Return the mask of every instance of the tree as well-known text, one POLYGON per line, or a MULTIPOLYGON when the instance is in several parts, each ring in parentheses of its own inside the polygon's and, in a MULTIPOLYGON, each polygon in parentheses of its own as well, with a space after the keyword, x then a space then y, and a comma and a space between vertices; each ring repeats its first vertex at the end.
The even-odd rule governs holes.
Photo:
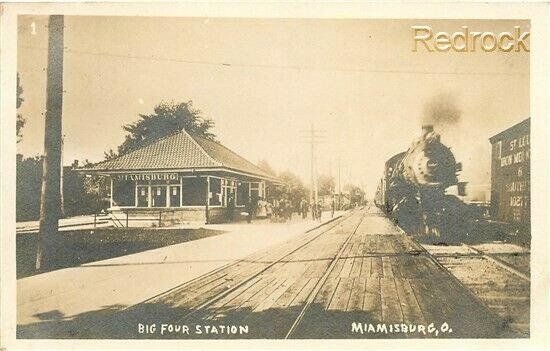
MULTIPOLYGON (((109 204, 110 188, 110 183, 107 177, 92 175, 84 175, 64 166, 63 175, 64 209, 66 216, 72 216, 97 213, 102 210, 108 208, 109 204)), ((40 219, 40 200, 41 184, 43 168, 43 160, 38 156, 25 158, 22 154, 18 154, 16 159, 17 163, 16 168, 16 221, 28 221, 40 219)), ((85 160, 84 165, 89 166, 92 164, 85 160)))
MULTIPOLYGON (((63 185, 65 197, 65 215, 71 216, 97 213, 109 207, 110 187, 110 182, 107 177, 95 175, 85 175, 65 167, 64 172, 64 180, 63 185)), ((83 166, 88 167, 92 165, 86 160, 83 166)))
POLYGON ((321 175, 318 179, 318 194, 321 196, 328 195, 332 195, 333 191, 334 191, 335 183, 334 177, 330 176, 321 175))
MULTIPOLYGON (((110 160, 117 157, 118 156, 116 152, 112 149, 108 150, 110 151, 104 152, 104 160, 110 160)), ((88 162, 87 159, 86 162, 88 162)))
MULTIPOLYGON (((26 121, 21 114, 17 114, 16 128, 17 142, 20 142, 22 138, 22 129, 24 126, 26 121)), ((24 100, 22 97, 23 89, 20 83, 20 76, 18 72, 17 75, 17 94, 16 107, 18 110, 21 106, 24 100)))
MULTIPOLYGON (((176 132, 183 130, 197 134, 211 140, 216 140, 216 136, 209 130, 214 127, 214 122, 210 119, 204 118, 201 111, 193 107, 192 101, 177 103, 173 102, 162 102, 154 107, 154 112, 147 115, 139 114, 139 120, 133 123, 123 126, 124 130, 130 134, 126 134, 125 141, 118 148, 118 155, 123 154, 134 150, 142 146, 176 132)), ((113 157, 113 152, 106 153, 106 158, 113 157)))
POLYGON ((276 176, 276 173, 274 169, 270 166, 268 162, 264 160, 260 160, 257 164, 258 167, 270 175, 275 176, 276 176))
POLYGON ((40 198, 42 174, 43 163, 39 156, 24 158, 22 154, 17 154, 16 163, 16 221, 25 221, 36 220, 39 218, 40 208, 40 198))
POLYGON ((290 172, 286 171, 287 172, 281 172, 278 177, 284 184, 274 188, 271 193, 271 197, 278 199, 282 198, 284 196, 288 198, 291 202, 294 207, 298 206, 299 203, 303 198, 307 198, 307 194, 308 190, 304 185, 300 178, 296 175, 290 172))

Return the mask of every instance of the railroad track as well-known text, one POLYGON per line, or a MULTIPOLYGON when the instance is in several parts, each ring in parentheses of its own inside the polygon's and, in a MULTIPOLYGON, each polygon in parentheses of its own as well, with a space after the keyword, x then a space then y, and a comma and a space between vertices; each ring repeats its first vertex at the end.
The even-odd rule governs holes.
MULTIPOLYGON (((140 320, 145 325, 164 323, 172 325, 193 324, 202 324, 215 321, 227 306, 233 306, 239 298, 244 306, 253 298, 259 299, 260 294, 271 291, 278 283, 290 285, 294 278, 301 278, 302 274, 309 275, 315 270, 319 271, 323 268, 324 274, 319 277, 311 276, 300 290, 305 301, 297 312, 292 305, 294 318, 291 322, 285 317, 285 331, 280 333, 279 338, 290 338, 295 332, 327 278, 334 269, 338 261, 366 215, 362 209, 357 209, 331 222, 306 233, 298 241, 291 239, 287 245, 281 245, 224 266, 137 304, 120 310, 104 326, 98 334, 108 334, 114 337, 136 337, 134 328, 130 332, 127 328, 128 320, 140 320), (313 246, 317 244, 327 248, 328 242, 325 237, 330 235, 335 236, 334 232, 345 233, 345 238, 338 238, 339 244, 333 255, 320 257, 319 251, 313 246), (317 253, 318 258, 313 256, 310 263, 295 259, 307 250, 306 256, 317 253), (171 305, 172 308, 158 312, 157 306, 171 305), (299 271, 292 272, 293 265, 308 267, 299 271), (155 310, 154 317, 151 317, 151 310, 155 310), (288 276, 288 281, 283 279, 288 276)), ((250 325, 250 312, 248 316, 241 316, 232 319, 240 319, 250 325)), ((143 337, 149 337, 146 333, 143 337)))
MULTIPOLYGON (((188 287, 199 281, 215 276, 221 272, 238 266, 244 263, 254 260, 254 256, 250 257, 247 257, 221 266, 209 272, 184 283, 141 302, 123 309, 120 311, 125 311, 138 308, 143 305, 168 295, 178 290, 186 289, 188 287)), ((331 230, 349 217, 354 212, 347 213, 338 218, 336 218, 332 221, 329 221, 315 228, 309 230, 305 232, 306 234, 310 233, 314 233, 313 237, 309 238, 297 248, 292 250, 281 257, 270 263, 267 266, 252 274, 251 278, 256 277, 269 268, 283 260, 284 258, 297 251, 301 248, 307 245, 325 233, 331 230)), ((229 289, 233 291, 244 284, 238 284, 229 289)))
POLYGON ((494 243, 486 244, 492 249, 482 249, 466 243, 460 243, 459 245, 438 247, 424 245, 433 257, 493 312, 509 323, 510 327, 526 336, 530 333, 529 321, 530 303, 530 295, 529 252, 520 250, 510 250, 506 243, 494 243))
MULTIPOLYGON (((479 249, 463 243, 461 244, 476 254, 480 255, 490 261, 502 268, 522 279, 530 283, 530 275, 523 272, 520 268, 505 261, 498 257, 497 255, 485 252, 479 249)), ((510 255, 516 255, 515 253, 510 255)))
MULTIPOLYGON (((518 246, 499 251, 498 246, 505 247, 511 244, 494 242, 483 245, 488 246, 497 246, 489 252, 465 243, 461 242, 455 245, 434 245, 419 243, 422 248, 436 263, 462 286, 470 292, 472 296, 487 308, 493 314, 503 319, 508 327, 526 337, 530 335, 530 272, 530 255, 529 250, 517 250, 518 246)), ((400 226, 399 230, 408 235, 400 226)))
POLYGON ((334 258, 332 259, 328 268, 324 274, 315 286, 312 292, 308 296, 305 303, 300 312, 298 316, 295 320, 286 334, 285 339, 290 338, 294 334, 305 315, 308 310, 314 301, 322 287, 325 283, 329 276, 333 271, 338 261, 354 235, 356 234, 357 230, 363 221, 366 215, 366 213, 362 216, 360 221, 354 229, 349 235, 334 258))
MULTIPOLYGON (((194 315, 199 313, 215 303, 244 287, 255 279, 259 277, 265 272, 278 264, 284 263, 290 256, 302 250, 313 243, 323 235, 330 231, 350 217, 346 217, 317 234, 289 252, 284 254, 263 268, 253 273, 238 283, 201 304, 187 314, 176 321, 175 324, 178 324, 190 319, 194 315)), ((358 228, 361 224, 366 214, 362 214, 359 221, 349 233, 349 234, 334 257, 330 261, 330 263, 323 276, 318 281, 311 292, 308 296, 305 303, 294 321, 285 335, 285 339, 292 337, 323 285, 334 268, 351 239, 355 234, 358 228)))
MULTIPOLYGON (((500 319, 479 301, 425 250, 374 209, 362 209, 352 212, 329 224, 286 242, 225 266, 140 303, 121 310, 101 320, 101 329, 94 320, 86 321, 90 326, 78 324, 79 337, 138 338, 273 338, 278 339, 301 338, 354 338, 362 336, 351 333, 351 323, 365 321, 376 323, 440 323, 447 322, 455 328, 457 337, 496 336, 503 334, 500 319), (219 332, 182 334, 181 329, 217 327, 219 332), (246 326, 246 335, 227 334, 222 331, 246 326), (171 328, 177 332, 163 334, 160 328, 171 328)), ((400 333, 372 337, 426 337, 421 334, 400 333)), ((60 329, 58 336, 67 332, 60 329)), ((48 332, 53 333, 50 325, 48 332)))

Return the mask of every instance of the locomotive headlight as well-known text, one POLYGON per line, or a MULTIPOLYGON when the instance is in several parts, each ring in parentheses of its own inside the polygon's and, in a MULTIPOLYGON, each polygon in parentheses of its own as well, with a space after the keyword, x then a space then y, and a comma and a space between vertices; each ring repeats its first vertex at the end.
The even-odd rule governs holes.
POLYGON ((427 165, 428 169, 432 169, 437 167, 438 166, 438 162, 432 159, 430 159, 429 161, 428 159, 427 165))

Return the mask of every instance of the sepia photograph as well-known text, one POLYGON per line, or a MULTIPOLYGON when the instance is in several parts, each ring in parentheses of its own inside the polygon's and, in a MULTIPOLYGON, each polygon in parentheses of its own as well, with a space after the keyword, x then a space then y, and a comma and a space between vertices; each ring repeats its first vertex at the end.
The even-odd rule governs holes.
MULTIPOLYGON (((547 244, 547 228, 532 224, 531 165, 548 174, 547 158, 531 157, 531 132, 535 125, 547 125, 547 115, 537 115, 533 109, 533 68, 532 21, 528 18, 389 18, 281 16, 206 16, 170 14, 87 14, 40 11, 15 15, 13 87, 13 113, 11 130, 13 167, 12 197, 15 223, 1 234, 13 242, 14 306, 15 340, 272 339, 531 339, 532 330, 532 248, 537 235, 547 244)), ((539 135, 537 150, 548 148, 539 135)), ((547 276, 537 285, 547 290, 547 276)))

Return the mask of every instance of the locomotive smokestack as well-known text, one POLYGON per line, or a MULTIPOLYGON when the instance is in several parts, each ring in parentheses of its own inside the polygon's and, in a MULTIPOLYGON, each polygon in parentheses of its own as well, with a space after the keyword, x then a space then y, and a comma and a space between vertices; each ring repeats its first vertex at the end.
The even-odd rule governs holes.
POLYGON ((434 126, 431 124, 425 124, 423 125, 422 126, 422 131, 421 138, 422 140, 426 140, 429 137, 437 141, 441 140, 439 134, 435 134, 434 131, 434 126))
POLYGON ((433 132, 434 130, 434 126, 430 124, 424 124, 426 125, 422 125, 422 132, 421 134, 424 139, 428 134, 433 132))

